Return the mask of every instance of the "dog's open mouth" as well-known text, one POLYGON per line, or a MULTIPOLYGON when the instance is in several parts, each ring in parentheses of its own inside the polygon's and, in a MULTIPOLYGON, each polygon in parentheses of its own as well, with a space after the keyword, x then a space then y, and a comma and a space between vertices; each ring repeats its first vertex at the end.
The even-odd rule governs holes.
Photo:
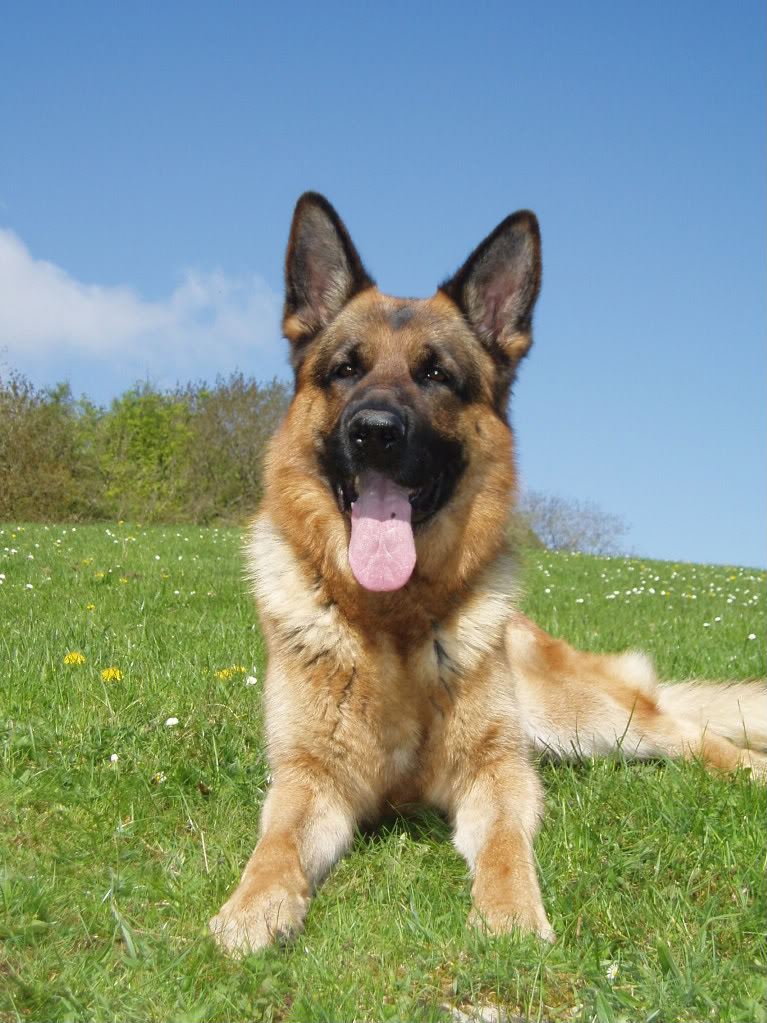
POLYGON ((337 485, 337 497, 340 509, 351 514, 351 536, 349 548, 349 561, 355 578, 365 589, 381 592, 398 590, 407 583, 415 566, 416 554, 412 527, 428 518, 439 506, 444 486, 444 472, 417 488, 406 488, 379 471, 367 471, 337 485))
MULTIPOLYGON (((446 482, 446 476, 445 472, 441 472, 417 488, 400 487, 405 491, 412 510, 411 514, 413 525, 417 525, 431 516, 441 504, 446 482)), ((338 482, 335 487, 336 497, 339 509, 343 513, 349 513, 357 500, 360 492, 360 481, 366 476, 379 474, 368 472, 362 476, 358 475, 351 479, 338 482)))

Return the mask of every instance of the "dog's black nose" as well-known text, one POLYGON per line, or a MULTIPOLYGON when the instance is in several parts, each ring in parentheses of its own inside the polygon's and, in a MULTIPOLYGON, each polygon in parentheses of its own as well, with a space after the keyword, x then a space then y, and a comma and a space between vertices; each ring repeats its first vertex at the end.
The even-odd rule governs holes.
POLYGON ((348 425, 348 433, 353 449, 374 461, 387 461, 397 457, 404 443, 406 433, 405 424, 402 418, 394 412, 375 409, 362 409, 355 413, 348 425))

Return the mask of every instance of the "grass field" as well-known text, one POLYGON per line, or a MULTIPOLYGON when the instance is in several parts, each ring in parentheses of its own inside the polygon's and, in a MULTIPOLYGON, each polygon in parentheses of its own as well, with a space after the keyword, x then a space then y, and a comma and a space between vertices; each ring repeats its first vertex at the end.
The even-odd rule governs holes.
MULTIPOLYGON (((0 1020, 444 1020, 497 1003, 506 1013, 535 1020, 765 1020, 765 791, 743 777, 711 778, 696 764, 627 765, 617 761, 541 767, 547 796, 545 821, 536 844, 547 911, 559 937, 552 948, 528 938, 485 939, 464 929, 470 901, 466 872, 442 820, 430 813, 362 835, 316 896, 303 934, 293 944, 233 963, 222 958, 207 935, 207 922, 236 882, 254 843, 267 777, 261 738, 260 697, 264 652, 255 613, 243 586, 239 530, 142 528, 125 524, 95 527, 0 526, 0 1020)), ((606 650, 640 646, 653 655, 664 677, 742 678, 765 675, 765 573, 754 570, 541 553, 528 556, 526 608, 543 626, 587 648, 606 650)))

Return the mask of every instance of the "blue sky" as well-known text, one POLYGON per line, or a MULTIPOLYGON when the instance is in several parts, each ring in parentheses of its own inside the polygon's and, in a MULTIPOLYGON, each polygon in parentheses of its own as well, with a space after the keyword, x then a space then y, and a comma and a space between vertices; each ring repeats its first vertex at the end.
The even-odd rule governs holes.
POLYGON ((544 279, 531 355, 519 375, 512 406, 522 478, 529 488, 592 501, 629 522, 628 546, 642 556, 765 566, 765 481, 765 21, 762 1, 614 3, 342 4, 32 3, 5 6, 0 52, 0 372, 16 367, 40 387, 63 379, 101 404, 147 376, 160 387, 240 369, 261 379, 287 375, 286 350, 278 332, 283 253, 294 201, 307 188, 323 191, 340 211, 371 273, 386 292, 426 296, 504 216, 520 206, 536 210, 543 233, 544 279))

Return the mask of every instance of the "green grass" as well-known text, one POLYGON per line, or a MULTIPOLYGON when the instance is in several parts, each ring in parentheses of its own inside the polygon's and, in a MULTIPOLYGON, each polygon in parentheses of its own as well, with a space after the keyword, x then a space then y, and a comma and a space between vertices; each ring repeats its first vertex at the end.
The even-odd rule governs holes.
MULTIPOLYGON (((205 926, 235 883, 254 843, 267 778, 259 704, 264 652, 253 607, 243 584, 238 530, 113 527, 0 527, 0 1020, 449 1020, 449 1008, 500 1004, 509 1013, 545 1020, 765 1020, 765 791, 744 778, 714 779, 695 764, 544 766, 547 817, 536 844, 546 906, 560 940, 550 949, 529 938, 485 939, 464 929, 469 900, 465 866, 450 844, 447 826, 430 812, 361 836, 315 898, 305 931, 294 944, 234 963, 218 955, 205 926), (85 661, 64 664, 73 651, 85 661), (101 677, 111 667, 121 678, 101 677)), ((526 608, 543 626, 590 649, 644 648, 667 677, 744 678, 765 675, 765 574, 760 571, 540 553, 528 558, 526 608)))

